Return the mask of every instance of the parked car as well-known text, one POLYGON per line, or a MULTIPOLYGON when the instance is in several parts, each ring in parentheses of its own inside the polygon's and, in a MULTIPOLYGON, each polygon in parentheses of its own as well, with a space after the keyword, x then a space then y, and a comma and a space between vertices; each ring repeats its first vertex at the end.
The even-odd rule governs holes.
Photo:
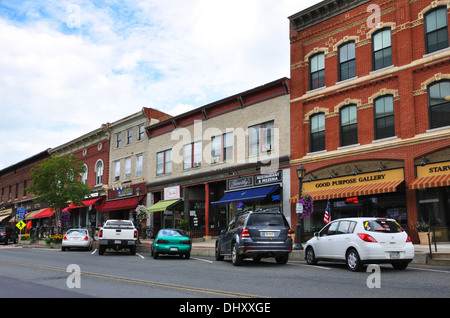
POLYGON ((87 250, 91 250, 93 246, 93 242, 94 240, 89 233, 88 229, 69 229, 63 237, 61 249, 64 251, 71 248, 83 248, 87 250))
POLYGON ((160 254, 179 255, 181 259, 183 256, 189 260, 192 246, 191 240, 188 236, 183 230, 177 229, 161 229, 158 233, 154 240, 151 250, 151 254, 156 260, 160 254))
POLYGON ((315 265, 319 261, 332 261, 345 262, 348 268, 352 271, 360 271, 364 264, 371 264, 390 263, 396 269, 406 269, 408 265, 414 258, 414 247, 409 236, 394 219, 360 217, 362 218, 346 218, 333 221, 324 227, 318 232, 314 233, 314 237, 307 241, 304 251, 305 260, 311 265, 315 265))
POLYGON ((227 229, 221 231, 217 241, 216 239, 215 254, 216 260, 220 261, 224 259, 224 256, 230 256, 233 265, 240 266, 245 258, 253 258, 254 261, 259 261, 263 258, 274 257, 278 264, 286 264, 292 249, 292 239, 289 225, 283 214, 278 211, 261 210, 255 211, 247 211, 239 213, 232 219, 227 229))
POLYGON ((12 228, 8 226, 0 226, 0 242, 4 243, 6 245, 10 243, 8 242, 13 242, 15 245, 17 242, 18 236, 16 231, 12 228))

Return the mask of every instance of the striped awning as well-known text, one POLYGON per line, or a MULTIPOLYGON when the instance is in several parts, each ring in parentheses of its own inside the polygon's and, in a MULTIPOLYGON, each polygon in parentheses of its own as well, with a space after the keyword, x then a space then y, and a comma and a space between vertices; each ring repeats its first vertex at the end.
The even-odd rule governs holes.
MULTIPOLYGON (((307 194, 311 196, 315 200, 322 200, 333 199, 356 196, 361 196, 395 192, 397 188, 404 180, 394 180, 392 181, 382 182, 360 185, 344 187, 327 189, 309 192, 307 194)), ((289 198, 289 203, 296 203, 298 200, 298 195, 289 198)))
POLYGON ((445 175, 428 176, 420 177, 416 179, 410 184, 410 188, 413 189, 421 189, 439 187, 450 186, 450 174, 443 174, 445 175))

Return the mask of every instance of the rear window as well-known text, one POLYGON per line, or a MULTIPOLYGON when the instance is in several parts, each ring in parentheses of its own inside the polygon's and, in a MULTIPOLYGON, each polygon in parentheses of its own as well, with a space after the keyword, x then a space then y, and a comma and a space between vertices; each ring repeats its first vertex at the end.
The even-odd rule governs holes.
POLYGON ((105 224, 104 228, 120 228, 129 229, 133 229, 134 227, 132 223, 133 222, 125 221, 109 221, 105 224))
POLYGON ((247 226, 289 226, 287 222, 281 213, 252 213, 249 217, 247 224, 247 226))
POLYGON ((73 234, 87 235, 87 234, 86 230, 71 230, 67 231, 66 235, 75 235, 73 234))
POLYGON ((368 221, 363 221, 363 225, 365 230, 368 231, 376 232, 393 233, 402 232, 403 230, 399 224, 397 222, 388 220, 372 220, 368 221))

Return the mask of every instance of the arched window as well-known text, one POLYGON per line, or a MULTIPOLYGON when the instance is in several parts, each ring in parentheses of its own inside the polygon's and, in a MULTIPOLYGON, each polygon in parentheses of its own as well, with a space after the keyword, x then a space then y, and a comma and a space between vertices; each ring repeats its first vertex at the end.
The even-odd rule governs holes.
POLYGON ((309 82, 310 90, 311 90, 325 86, 325 58, 324 53, 318 53, 310 58, 309 63, 310 75, 309 82))
POLYGON ((442 127, 450 125, 450 80, 444 80, 431 85, 428 88, 428 95, 429 117, 430 129, 442 127))
POLYGON ((87 184, 88 174, 88 167, 85 163, 84 166, 85 171, 81 176, 81 181, 83 184, 87 184))
POLYGON ((394 106, 394 101, 392 95, 388 95, 377 98, 374 102, 374 109, 375 139, 380 139, 395 136, 394 106))
POLYGON ((439 7, 427 13, 424 18, 425 22, 425 33, 426 53, 430 53, 449 47, 448 34, 447 6, 439 7))
POLYGON ((357 105, 349 105, 341 108, 340 113, 340 146, 344 146, 356 144, 358 143, 357 122, 357 105))
POLYGON ((355 47, 355 42, 351 41, 340 46, 339 49, 339 80, 341 81, 346 80, 352 78, 356 76, 356 70, 355 47))
POLYGON ((96 178, 96 185, 99 185, 103 183, 103 173, 104 169, 103 162, 102 160, 98 160, 95 166, 96 178))
POLYGON ((387 67, 392 65, 392 53, 391 32, 391 28, 385 28, 373 34, 372 38, 373 60, 373 71, 387 67))
POLYGON ((318 151, 325 150, 325 113, 319 113, 310 117, 310 152, 314 152, 318 151))

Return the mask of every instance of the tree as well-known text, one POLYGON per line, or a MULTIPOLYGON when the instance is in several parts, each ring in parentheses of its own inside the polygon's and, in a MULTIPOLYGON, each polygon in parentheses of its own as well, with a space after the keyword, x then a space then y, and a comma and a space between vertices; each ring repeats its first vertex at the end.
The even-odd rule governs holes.
POLYGON ((71 202, 78 204, 91 194, 91 189, 85 184, 80 181, 81 174, 85 173, 85 167, 83 162, 75 161, 76 157, 72 155, 65 157, 60 157, 59 154, 55 154, 31 170, 32 185, 26 190, 31 192, 38 198, 34 199, 39 202, 44 202, 48 203, 50 208, 54 210, 58 219, 62 210, 67 207, 71 202))

